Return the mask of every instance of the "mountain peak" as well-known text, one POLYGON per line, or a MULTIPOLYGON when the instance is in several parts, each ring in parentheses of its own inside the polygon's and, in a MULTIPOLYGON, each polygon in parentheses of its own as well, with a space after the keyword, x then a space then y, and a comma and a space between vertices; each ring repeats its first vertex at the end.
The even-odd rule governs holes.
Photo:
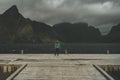
POLYGON ((8 9, 18 10, 16 5, 13 5, 13 6, 8 9))
POLYGON ((12 16, 16 15, 19 15, 19 13, 18 9, 16 5, 14 5, 11 7, 2 14, 5 15, 12 15, 10 16, 14 15, 12 16))

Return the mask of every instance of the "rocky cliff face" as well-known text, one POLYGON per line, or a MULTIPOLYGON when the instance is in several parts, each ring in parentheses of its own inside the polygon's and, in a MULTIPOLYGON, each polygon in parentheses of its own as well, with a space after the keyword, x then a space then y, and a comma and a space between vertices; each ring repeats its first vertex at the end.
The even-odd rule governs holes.
POLYGON ((107 36, 106 37, 108 41, 108 42, 113 43, 120 43, 120 24, 116 24, 118 25, 113 26, 111 30, 107 36))
POLYGON ((101 35, 99 30, 91 26, 87 26, 89 25, 86 23, 76 23, 72 24, 68 23, 60 23, 62 24, 58 24, 54 26, 54 28, 55 30, 64 42, 83 42, 87 43, 94 42, 92 43, 96 42, 99 42, 100 40, 101 35))
POLYGON ((0 43, 36 43, 51 42, 55 41, 57 37, 56 37, 55 33, 51 28, 50 26, 44 23, 40 22, 33 21, 29 19, 24 18, 19 12, 16 6, 15 5, 13 6, 7 10, 2 14, 0 16, 0 37, 1 35, 0 39, 0 43))
POLYGON ((71 24, 72 23, 60 23, 53 26, 48 25, 42 22, 33 21, 29 19, 24 18, 19 12, 19 11, 16 6, 17 5, 13 5, 12 7, 7 10, 2 14, 0 16, 0 44, 3 43, 9 44, 22 43, 47 43, 56 42, 54 41, 59 40, 63 42, 80 43, 101 43, 105 42, 110 43, 120 43, 120 24, 113 26, 113 27, 109 34, 105 36, 102 36, 99 30, 93 26, 89 26, 87 23, 83 23, 83 22, 71 24))

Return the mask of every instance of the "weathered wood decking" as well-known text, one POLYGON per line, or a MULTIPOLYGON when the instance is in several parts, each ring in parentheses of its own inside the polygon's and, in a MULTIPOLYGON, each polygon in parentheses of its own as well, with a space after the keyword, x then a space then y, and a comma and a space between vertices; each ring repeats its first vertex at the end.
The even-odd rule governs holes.
POLYGON ((27 66, 13 79, 16 80, 106 80, 106 78, 95 68, 94 68, 93 64, 98 65, 120 65, 120 55, 118 54, 69 54, 67 55, 63 54, 59 56, 55 56, 51 54, 0 54, 0 64, 27 64, 27 66))

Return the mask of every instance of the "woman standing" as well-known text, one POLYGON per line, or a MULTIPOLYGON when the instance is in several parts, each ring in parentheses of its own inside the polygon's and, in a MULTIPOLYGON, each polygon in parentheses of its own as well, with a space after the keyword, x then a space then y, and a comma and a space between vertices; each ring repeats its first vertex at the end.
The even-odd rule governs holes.
POLYGON ((57 40, 54 45, 55 49, 55 56, 59 56, 59 54, 61 46, 60 42, 57 40))

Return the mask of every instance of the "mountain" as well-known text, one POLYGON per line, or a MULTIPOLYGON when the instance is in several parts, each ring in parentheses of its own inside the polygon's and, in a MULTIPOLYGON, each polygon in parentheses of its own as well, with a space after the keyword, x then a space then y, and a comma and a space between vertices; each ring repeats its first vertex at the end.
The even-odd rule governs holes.
POLYGON ((101 34, 99 30, 92 26, 88 26, 88 24, 86 23, 81 23, 83 22, 79 23, 73 23, 75 24, 67 23, 62 23, 54 25, 53 27, 56 32, 60 37, 60 39, 64 42, 75 42, 90 43, 99 42, 101 37, 101 34))
POLYGON ((111 30, 108 35, 105 36, 107 41, 105 42, 114 43, 120 43, 120 24, 116 24, 118 25, 113 26, 111 30))
POLYGON ((56 24, 52 26, 46 24, 42 22, 33 21, 28 18, 24 18, 24 16, 20 14, 19 10, 18 10, 16 5, 13 5, 12 7, 7 10, 2 14, 0 16, 0 45, 1 43, 5 44, 9 44, 24 43, 51 43, 57 41, 55 40, 60 40, 61 42, 72 43, 120 43, 120 35, 119 37, 120 31, 120 24, 117 25, 112 28, 108 35, 102 36, 99 30, 100 29, 95 28, 94 26, 90 26, 86 23, 82 22, 71 24, 73 23, 62 23, 56 24))
POLYGON ((29 19, 24 18, 19 12, 16 6, 17 5, 13 5, 12 7, 7 10, 2 14, 0 16, 0 37, 1 35, 0 39, 0 43, 37 43, 52 42, 56 40, 57 38, 56 33, 55 35, 55 31, 52 30, 51 26, 48 25, 44 23, 40 22, 33 21, 29 19))

